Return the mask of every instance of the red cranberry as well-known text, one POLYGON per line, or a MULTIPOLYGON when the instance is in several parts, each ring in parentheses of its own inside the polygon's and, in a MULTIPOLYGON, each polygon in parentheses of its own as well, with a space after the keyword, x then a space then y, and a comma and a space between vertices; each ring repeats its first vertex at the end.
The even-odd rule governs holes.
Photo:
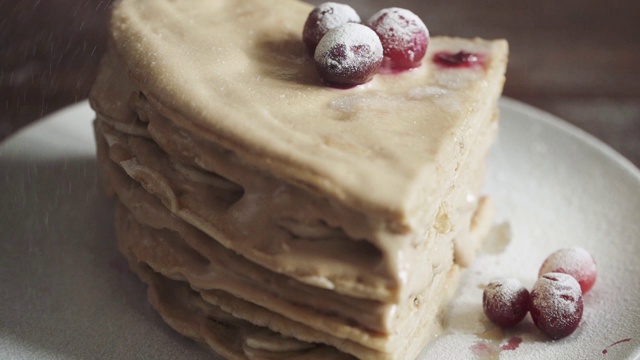
POLYGON ((580 286, 573 276, 561 273, 546 273, 539 278, 534 285, 530 298, 530 308, 531 316, 535 325, 545 334, 553 339, 557 339, 565 337, 573 333, 578 326, 582 316, 583 310, 583 301, 580 286))
POLYGON ((316 49, 314 57, 317 69, 322 78, 329 84, 344 87, 354 86, 365 83, 373 77, 381 64, 383 56, 382 46, 378 37, 373 31, 364 25, 348 23, 331 30, 322 38, 316 49))
POLYGON ((487 317, 495 324, 503 328, 515 326, 526 316, 529 306, 529 292, 517 279, 503 279, 493 281, 488 284, 483 293, 483 310, 487 317))
POLYGON ((543 263, 539 271, 539 275, 550 272, 555 272, 564 273, 573 276, 579 283, 583 294, 589 291, 595 283, 597 275, 597 267, 595 261, 588 251, 580 247, 572 247, 558 250, 550 255, 543 263))
POLYGON ((426 52, 429 40, 429 34, 427 28, 420 18, 409 10, 394 7, 381 10, 372 16, 367 23, 380 37, 384 51, 384 66, 393 69, 403 70, 418 67, 426 52))
POLYGON ((354 9, 348 5, 332 2, 327 2, 319 5, 310 12, 303 28, 303 41, 309 51, 313 54, 322 37, 330 30, 341 25, 348 23, 360 23, 361 19, 354 9))
POLYGON ((434 62, 439 65, 445 67, 469 67, 479 63, 480 59, 477 54, 464 51, 460 51, 456 53, 446 51, 442 51, 435 54, 433 58, 434 62))

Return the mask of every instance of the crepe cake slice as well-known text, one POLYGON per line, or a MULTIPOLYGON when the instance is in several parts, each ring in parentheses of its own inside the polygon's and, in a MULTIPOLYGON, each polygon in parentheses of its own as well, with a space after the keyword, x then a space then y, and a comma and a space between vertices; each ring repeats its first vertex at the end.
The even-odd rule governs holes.
MULTIPOLYGON (((204 193, 199 193, 200 198, 205 198, 210 204, 209 211, 217 207, 216 202, 223 202, 226 192, 218 193, 218 186, 213 186, 221 180, 194 169, 186 170, 189 166, 167 156, 156 144, 145 137, 132 136, 117 131, 101 119, 97 125, 101 137, 108 139, 110 144, 107 150, 112 159, 104 172, 108 174, 120 198, 132 211, 142 209, 149 214, 149 218, 165 218, 153 220, 168 227, 171 223, 168 209, 164 209, 157 198, 143 190, 141 186, 134 186, 129 183, 138 178, 141 184, 155 193, 170 189, 171 195, 165 195, 160 198, 173 198, 169 202, 179 202, 185 205, 189 205, 189 198, 177 197, 173 194, 187 193, 206 185, 214 189, 204 193), (133 178, 129 178, 123 169, 129 168, 128 172, 133 178), (131 164, 135 164, 135 168, 131 170, 131 164)), ((352 324, 350 332, 365 333, 359 337, 367 338, 366 331, 387 334, 398 329, 398 324, 407 317, 411 301, 405 301, 397 305, 380 302, 374 302, 346 296, 340 298, 338 293, 319 288, 315 291, 305 290, 306 298, 296 298, 295 303, 317 308, 318 312, 330 313, 352 324), (352 311, 350 314, 343 312, 348 304, 352 311), (357 310, 364 310, 363 314, 357 310)), ((463 195, 477 191, 482 179, 482 172, 476 172, 474 176, 472 189, 461 188, 457 197, 462 198, 462 202, 458 207, 469 207, 463 195)), ((301 290, 300 284, 290 281, 286 284, 292 289, 280 288, 283 297, 287 298, 286 291, 293 294, 301 290), (291 284, 299 285, 294 288, 291 284)), ((326 320, 318 322, 318 328, 327 332, 341 334, 339 330, 328 326, 331 322, 326 320)), ((264 295, 244 298, 254 302, 260 300, 264 301, 264 295)), ((470 244, 463 232, 458 232, 456 236, 464 238, 459 240, 463 243, 470 244)), ((213 273, 209 276, 204 271, 200 271, 204 278, 214 276, 221 271, 212 269, 213 273)), ((196 237, 207 237, 203 234, 185 236, 194 241, 196 237)), ((299 313, 298 319, 308 318, 309 314, 299 313)), ((221 263, 225 259, 219 257, 211 263, 221 263)), ((212 246, 221 247, 215 242, 210 242, 212 246)), ((464 209, 465 213, 474 213, 469 209, 464 209)), ((270 306, 278 307, 275 300, 270 306)), ((465 219, 466 224, 470 223, 471 219, 465 219)))
MULTIPOLYGON (((104 169, 103 174, 110 174, 109 178, 115 187, 119 189, 119 196, 121 200, 129 203, 128 206, 149 222, 153 223, 158 227, 165 227, 174 228, 177 226, 171 224, 179 219, 169 219, 168 210, 164 209, 164 215, 159 215, 158 212, 163 212, 163 207, 158 199, 151 194, 142 190, 142 186, 132 184, 133 179, 127 177, 124 171, 111 171, 104 169), (137 188, 137 196, 128 194, 137 188)), ((128 152, 142 144, 147 144, 142 148, 154 147, 158 147, 150 141, 148 135, 141 136, 133 135, 139 133, 138 127, 130 126, 123 126, 122 129, 133 129, 130 134, 123 133, 119 134, 112 129, 104 134, 99 131, 98 138, 98 144, 101 145, 99 149, 99 154, 103 154, 101 162, 103 166, 106 164, 113 168, 118 168, 117 163, 126 162, 130 162, 132 157, 128 152), (124 139, 131 136, 130 142, 139 145, 131 147, 122 145, 130 141, 124 139), (105 156, 111 150, 113 150, 113 162, 105 156), (109 139, 111 146, 105 144, 105 138, 109 139)), ((146 255, 161 258, 154 262, 146 258, 141 258, 147 262, 153 263, 155 268, 160 272, 164 269, 170 269, 175 263, 176 256, 173 254, 169 260, 162 260, 163 250, 161 246, 152 246, 153 251, 146 255)), ((204 243, 208 242, 209 245, 214 245, 210 238, 208 240, 204 234, 196 235, 192 231, 185 233, 187 241, 196 251, 207 253, 206 251, 203 251, 201 246, 193 245, 194 241, 204 243)), ((341 310, 347 299, 333 303, 335 296, 328 296, 326 294, 311 294, 310 297, 311 298, 325 302, 329 305, 335 305, 334 310, 341 310)), ((165 167, 164 172, 166 177, 170 172, 171 164, 163 164, 163 160, 158 160, 157 158, 145 159, 145 155, 143 154, 138 160, 141 164, 146 162, 160 167, 158 171, 163 170, 160 168, 165 167)), ((369 346, 380 348, 380 343, 385 344, 383 339, 376 340, 369 337, 365 342, 369 346)), ((355 350, 363 358, 372 358, 362 355, 370 351, 365 350, 363 354, 361 347, 359 350, 357 345, 346 346, 352 354, 355 350)), ((97 129, 109 129, 109 125, 99 123, 108 123, 113 121, 105 121, 105 116, 100 114, 97 129)), ((430 300, 427 301, 435 310, 440 300, 426 297, 430 300)), ((197 260, 185 262, 187 266, 191 265, 192 268, 197 268, 201 262, 197 260)), ((357 321, 364 321, 367 317, 362 315, 360 319, 350 320, 356 324, 355 329, 358 329, 362 324, 358 325, 357 321)), ((247 318, 255 320, 253 311, 242 313, 247 318)), ((265 316, 260 318, 268 323, 273 323, 273 319, 269 317, 275 315, 267 313, 266 318, 269 320, 264 320, 265 316)), ((378 312, 362 308, 366 315, 374 315, 378 312)), ((489 222, 485 220, 480 221, 477 218, 474 222, 484 224, 486 229, 489 222)), ((232 265, 240 267, 240 271, 244 271, 245 267, 239 266, 238 262, 231 261, 232 265)), ((199 271, 205 278, 216 274, 207 274, 206 271, 199 271)), ((229 270, 229 278, 222 282, 228 282, 235 275, 229 270)), ((202 281, 191 281, 193 285, 197 285, 202 286, 202 281)), ((184 182, 192 172, 183 175, 186 175, 180 179, 184 182)), ((323 339, 327 343, 335 342, 335 339, 323 339)), ((485 208, 481 206, 480 213, 476 217, 482 218, 481 214, 485 208)), ((426 327, 422 329, 425 333, 430 333, 429 328, 426 327)), ((223 259, 228 256, 233 260, 233 254, 228 255, 222 255, 223 259)), ((322 340, 322 337, 318 338, 316 333, 311 336, 316 336, 315 341, 322 340)), ((175 270, 169 270, 169 274, 177 275, 175 270)), ((418 302, 425 302, 425 297, 421 296, 418 302)), ((432 316, 427 316, 431 322, 436 318, 432 316)), ((391 342, 389 342, 381 348, 388 348, 391 342)), ((164 251, 164 254, 170 253, 175 254, 174 250, 168 252, 164 251)), ((196 178, 200 179, 205 176, 201 174, 196 178)), ((215 298, 220 300, 221 296, 218 294, 215 298)), ((374 358, 382 359, 381 354, 374 358)), ((223 262, 218 259, 212 262, 223 262)), ((290 286, 291 282, 283 282, 290 286)), ((435 286, 433 289, 443 290, 435 286)), ((318 322, 322 323, 327 323, 327 320, 318 322)), ((343 340, 338 343, 347 344, 343 340)), ((419 342, 414 342, 413 345, 420 344, 419 342)), ((473 236, 477 239, 482 236, 473 236)), ((171 238, 171 236, 163 236, 166 238, 171 238)), ((303 314, 302 318, 305 318, 306 314, 303 314)), ((213 251, 216 252, 221 250, 219 249, 213 251)), ((454 286, 452 282, 449 286, 454 286)), ((292 286, 294 292, 296 288, 292 286)), ((183 229, 184 225, 179 227, 183 229)), ((415 297, 414 302, 418 299, 415 297)), ((473 243, 477 243, 476 239, 473 243)), ((300 301, 299 297, 296 301, 300 301)), ((277 301, 272 302, 277 304, 277 301)), ((364 304, 361 301, 360 305, 364 304)), ((340 332, 335 333, 340 335, 340 332)), ((211 251, 207 252, 211 254, 211 251)), ((237 303, 237 301, 231 303, 237 303)))
MULTIPOLYGON (((176 146, 197 165, 205 168, 223 157, 242 167, 254 170, 296 190, 295 195, 307 196, 310 204, 321 204, 325 211, 314 218, 302 209, 282 212, 303 225, 319 223, 344 232, 343 242, 368 243, 380 259, 375 267, 354 272, 343 266, 322 266, 340 254, 340 247, 324 246, 325 251, 291 254, 284 245, 276 254, 271 247, 276 237, 259 225, 270 218, 263 201, 275 198, 259 189, 244 189, 244 197, 230 206, 225 228, 207 229, 209 219, 183 209, 171 209, 249 259, 288 276, 349 295, 398 302, 423 289, 435 263, 450 255, 434 256, 432 246, 437 237, 453 229, 450 225, 436 226, 436 219, 447 222, 450 206, 442 201, 454 187, 458 174, 471 170, 460 167, 473 149, 491 141, 482 135, 488 127, 495 126, 494 111, 502 84, 507 51, 505 43, 442 38, 431 40, 430 51, 420 68, 402 74, 380 75, 367 85, 342 91, 323 86, 300 40, 300 29, 311 6, 293 1, 195 1, 187 3, 133 0, 119 3, 112 18, 112 42, 117 56, 151 110, 170 121, 174 129, 157 127, 157 134, 164 134, 166 150, 176 146), (482 66, 462 69, 443 69, 432 62, 435 52, 464 50, 482 55, 482 66), (194 134, 214 152, 193 152, 199 141, 188 142, 194 134)), ((221 176, 235 182, 243 180, 227 173, 221 176)))
MULTIPOLYGON (((103 173, 107 175, 120 200, 135 216, 138 221, 156 230, 146 230, 154 235, 132 237, 127 242, 128 251, 157 271, 170 278, 188 281, 192 286, 204 290, 221 290, 236 297, 282 315, 315 330, 304 339, 310 341, 334 344, 343 351, 356 354, 362 358, 384 358, 365 356, 373 350, 391 353, 405 340, 406 328, 423 327, 422 332, 429 333, 444 296, 433 296, 427 292, 419 294, 409 303, 404 302, 398 306, 381 302, 342 296, 326 289, 311 287, 268 271, 228 251, 214 240, 171 214, 156 197, 137 184, 116 164, 120 161, 131 162, 127 147, 122 145, 127 136, 108 131, 108 125, 97 124, 100 161, 103 173), (426 328, 415 313, 416 303, 423 303, 431 309, 420 314, 429 321, 426 328), (383 324, 391 312, 395 316, 393 324, 383 324), (389 335, 385 325, 395 330, 389 335), (103 138, 110 138, 110 147, 103 138), (108 156, 108 152, 113 158, 113 162, 108 156)), ((482 237, 488 226, 473 226, 470 236, 476 240, 482 237)), ((474 218, 476 224, 485 224, 489 223, 480 210, 474 218)), ((130 142, 153 144, 144 138, 132 138, 130 142)), ((148 158, 146 162, 162 166, 163 160, 148 158)), ((245 313, 243 318, 254 321, 253 312, 245 313)), ((271 324, 277 322, 272 318, 266 321, 263 315, 261 322, 271 324)), ((428 290, 444 292, 441 286, 434 286, 428 290)), ((186 176, 181 178, 184 183, 189 181, 186 176)), ((441 276, 436 279, 436 284, 442 280, 441 276)), ((296 337, 304 332, 295 331, 296 337)), ((172 165, 164 164, 167 169, 172 165)))
MULTIPOLYGON (((504 78, 507 43, 434 37, 422 66, 407 73, 379 75, 370 84, 347 90, 332 89, 322 85, 300 41, 300 30, 310 6, 292 1, 195 1, 185 4, 166 1, 127 0, 116 6, 112 21, 112 59, 103 63, 116 78, 129 78, 135 135, 155 144, 126 139, 109 155, 127 174, 159 198, 173 214, 207 234, 214 241, 273 272, 349 297, 379 301, 404 310, 425 292, 442 293, 452 282, 434 282, 440 274, 449 274, 454 267, 453 239, 463 238, 478 202, 474 200, 465 206, 459 199, 477 199, 485 154, 496 127, 496 103, 504 78), (454 53, 465 50, 482 58, 477 67, 443 68, 432 62, 438 52, 454 53), (228 201, 210 201, 208 185, 176 181, 187 174, 204 179, 216 178, 237 194, 228 201), (167 161, 156 167, 154 155, 167 161)), ((382 333, 389 338, 410 338, 426 311, 415 311, 406 322, 384 321, 382 333)), ((109 109, 100 105, 116 85, 100 85, 114 80, 101 76, 91 100, 96 109, 109 109)), ((119 114, 102 112, 101 121, 118 127, 115 132, 129 132, 119 114)), ((432 309, 440 309, 441 300, 421 298, 432 309)), ((428 332, 420 332, 411 348, 422 345, 428 332)), ((458 241, 457 248, 475 247, 478 241, 458 241)), ((120 142, 118 134, 101 134, 112 144, 120 142)), ((389 341, 386 350, 396 347, 389 341)))

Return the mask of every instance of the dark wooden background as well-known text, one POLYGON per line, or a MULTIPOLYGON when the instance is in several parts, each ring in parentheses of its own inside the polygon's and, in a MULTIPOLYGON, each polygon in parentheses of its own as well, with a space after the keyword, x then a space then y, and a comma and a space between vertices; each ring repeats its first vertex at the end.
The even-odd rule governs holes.
MULTIPOLYGON (((346 2, 352 4, 364 19, 382 7, 397 6, 409 8, 422 17, 433 35, 477 36, 489 38, 506 38, 510 41, 511 55, 505 94, 555 114, 593 134, 610 145, 640 167, 640 1, 636 0, 423 0, 351 0, 346 2)), ((9 136, 22 127, 59 108, 86 98, 95 74, 98 61, 105 48, 106 36, 106 19, 111 0, 0 0, 0 140, 9 136)))

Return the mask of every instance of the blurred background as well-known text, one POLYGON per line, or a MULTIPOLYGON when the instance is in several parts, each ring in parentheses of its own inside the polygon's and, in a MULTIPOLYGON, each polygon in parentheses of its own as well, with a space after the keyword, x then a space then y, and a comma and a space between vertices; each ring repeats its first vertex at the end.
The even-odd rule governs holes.
MULTIPOLYGON (((430 0, 343 0, 358 11, 363 19, 384 7, 397 6, 412 10, 424 20, 432 35, 496 38, 506 38, 510 43, 510 60, 504 94, 552 113, 574 124, 601 139, 640 167, 640 0, 459 0, 438 1, 430 0)), ((0 0, 0 141, 30 123, 55 110, 86 98, 94 78, 99 60, 106 47, 106 26, 111 0, 0 0)), ((309 1, 316 4, 323 1, 309 1)))

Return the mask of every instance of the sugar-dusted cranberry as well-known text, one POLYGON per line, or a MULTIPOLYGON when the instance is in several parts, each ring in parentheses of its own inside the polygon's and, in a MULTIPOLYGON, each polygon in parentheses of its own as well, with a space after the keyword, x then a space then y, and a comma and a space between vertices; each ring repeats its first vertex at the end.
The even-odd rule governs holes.
POLYGON ((569 335, 575 331, 579 324, 583 313, 583 301, 580 286, 576 280, 572 276, 562 273, 546 273, 537 280, 530 295, 530 311, 534 324, 545 334, 553 339, 557 339, 565 337, 569 335))
POLYGON ((529 291, 516 279, 503 279, 490 282, 485 289, 483 293, 483 309, 486 316, 495 324, 503 328, 515 326, 526 316, 529 308, 529 291))
POLYGON ((420 65, 428 47, 429 37, 428 29, 419 17, 409 10, 394 7, 381 10, 368 19, 367 24, 377 33, 381 40, 384 51, 384 66, 392 69, 396 69, 400 70, 414 68, 420 65))
POLYGON ((361 19, 354 9, 348 5, 332 2, 327 2, 319 5, 310 12, 303 28, 303 41, 309 51, 313 54, 317 46, 321 39, 329 30, 347 23, 360 23, 361 19))
POLYGON ((579 247, 572 247, 558 250, 547 257, 543 263, 539 271, 539 276, 545 273, 552 272, 564 273, 573 276, 579 283, 583 294, 589 291, 595 283, 597 275, 597 267, 593 258, 589 252, 583 248, 579 247))
POLYGON ((455 53, 446 51, 442 51, 435 54, 432 60, 437 64, 444 67, 470 67, 475 65, 480 64, 480 56, 474 53, 469 52, 461 50, 455 53))
POLYGON ((382 46, 378 37, 371 29, 361 24, 348 23, 331 30, 322 38, 316 49, 314 57, 317 69, 322 78, 328 83, 332 85, 344 87, 354 86, 368 82, 375 74, 380 66, 383 56, 382 46))

